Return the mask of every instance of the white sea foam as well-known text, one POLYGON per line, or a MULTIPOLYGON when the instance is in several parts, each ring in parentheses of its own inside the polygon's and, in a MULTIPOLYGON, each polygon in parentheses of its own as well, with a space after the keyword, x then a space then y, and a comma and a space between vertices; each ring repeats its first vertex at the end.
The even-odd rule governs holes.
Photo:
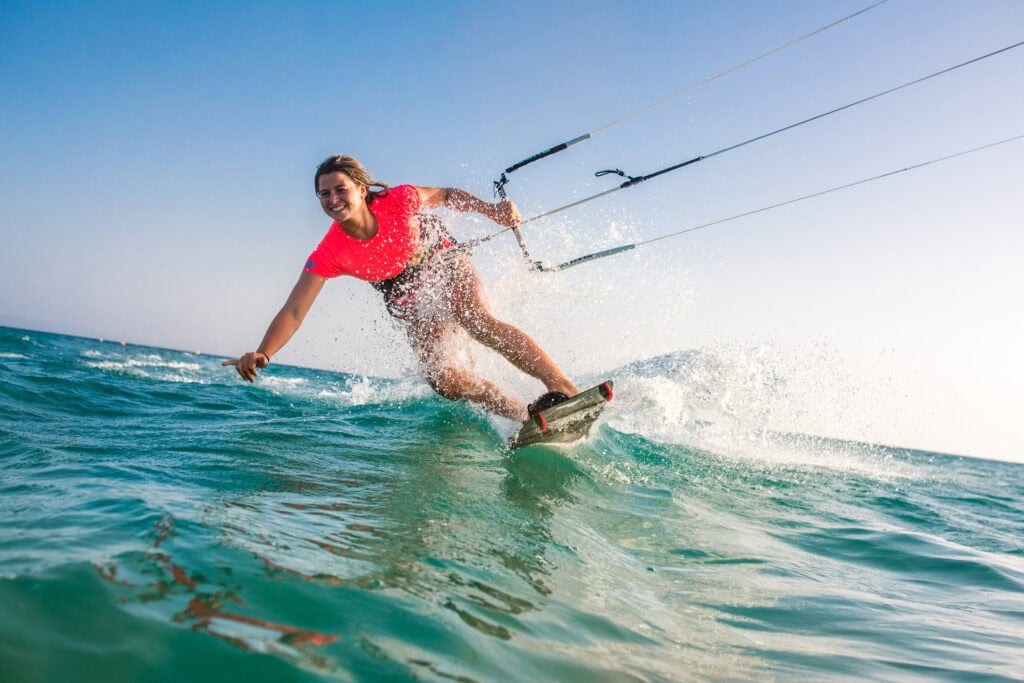
POLYGON ((708 451, 724 457, 753 461, 770 466, 820 467, 862 473, 877 477, 912 476, 908 465, 895 463, 888 451, 857 441, 856 435, 867 428, 849 409, 851 397, 861 392, 856 379, 824 343, 811 348, 786 350, 768 342, 747 346, 729 345, 711 350, 680 352, 630 364, 614 372, 617 396, 607 412, 609 426, 619 431, 638 434, 655 442, 681 445, 708 451), (850 440, 839 440, 810 435, 841 435, 850 440))
POLYGON ((260 380, 263 386, 275 390, 284 391, 307 386, 310 382, 305 378, 263 374, 260 380))
POLYGON ((86 350, 81 353, 82 357, 90 359, 83 362, 86 367, 138 377, 178 383, 206 383, 210 380, 206 375, 204 366, 197 362, 167 359, 159 354, 151 353, 137 355, 101 352, 96 350, 86 350))
POLYGON ((260 382, 261 386, 282 395, 305 399, 317 399, 341 406, 358 406, 400 402, 419 399, 432 395, 432 390, 421 380, 413 379, 393 380, 354 375, 333 376, 327 375, 314 379, 292 376, 269 376, 264 374, 260 382))

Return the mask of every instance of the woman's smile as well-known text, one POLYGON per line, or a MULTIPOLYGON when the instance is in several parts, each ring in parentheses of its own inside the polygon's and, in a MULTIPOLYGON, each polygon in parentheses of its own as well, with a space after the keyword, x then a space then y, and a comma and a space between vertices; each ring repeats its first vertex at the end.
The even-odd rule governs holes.
POLYGON ((335 172, 321 176, 318 181, 318 189, 317 194, 324 212, 332 218, 340 222, 352 217, 361 207, 364 203, 365 195, 365 186, 355 182, 347 175, 341 172, 335 172))

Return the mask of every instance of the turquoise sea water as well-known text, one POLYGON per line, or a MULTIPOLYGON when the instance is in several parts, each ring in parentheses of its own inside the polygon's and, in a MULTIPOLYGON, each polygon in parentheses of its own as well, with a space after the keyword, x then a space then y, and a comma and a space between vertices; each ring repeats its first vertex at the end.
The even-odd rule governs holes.
POLYGON ((708 367, 699 355, 682 353, 610 371, 618 393, 590 440, 567 448, 502 449, 512 426, 432 395, 423 384, 274 366, 255 387, 243 383, 216 358, 0 327, 0 681, 344 680, 574 681, 691 680, 1019 680, 1024 673, 1024 465, 724 427, 696 406, 702 392, 691 390, 708 367), (652 395, 681 397, 673 410, 641 400, 652 395))

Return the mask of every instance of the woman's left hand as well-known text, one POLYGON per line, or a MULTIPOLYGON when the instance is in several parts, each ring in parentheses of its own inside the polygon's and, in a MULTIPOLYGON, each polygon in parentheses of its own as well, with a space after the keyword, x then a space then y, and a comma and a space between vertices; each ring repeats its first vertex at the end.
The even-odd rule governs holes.
POLYGON ((491 217, 494 222, 504 227, 514 227, 519 224, 521 217, 518 209, 512 200, 504 199, 496 204, 492 205, 493 209, 491 217))

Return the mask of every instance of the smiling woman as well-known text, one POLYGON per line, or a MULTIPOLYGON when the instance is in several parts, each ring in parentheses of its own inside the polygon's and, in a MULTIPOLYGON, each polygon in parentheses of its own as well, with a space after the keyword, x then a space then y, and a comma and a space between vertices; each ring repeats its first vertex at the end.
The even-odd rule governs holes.
POLYGON ((234 366, 242 377, 252 383, 271 358, 295 334, 327 279, 348 275, 367 281, 383 294, 389 312, 404 323, 425 377, 437 393, 452 400, 466 399, 508 419, 523 421, 528 418, 528 406, 492 383, 472 373, 446 352, 445 340, 461 327, 475 340, 500 353, 517 368, 543 382, 548 391, 546 402, 576 396, 578 389, 529 335, 512 325, 498 319, 491 313, 480 278, 468 255, 461 251, 438 217, 420 212, 443 206, 459 211, 478 213, 507 228, 519 223, 519 211, 511 201, 504 200, 492 205, 460 189, 401 185, 393 187, 372 179, 364 167, 353 157, 331 156, 318 166, 314 179, 316 192, 324 212, 335 221, 310 257, 284 306, 273 320, 257 350, 223 364, 234 366))

